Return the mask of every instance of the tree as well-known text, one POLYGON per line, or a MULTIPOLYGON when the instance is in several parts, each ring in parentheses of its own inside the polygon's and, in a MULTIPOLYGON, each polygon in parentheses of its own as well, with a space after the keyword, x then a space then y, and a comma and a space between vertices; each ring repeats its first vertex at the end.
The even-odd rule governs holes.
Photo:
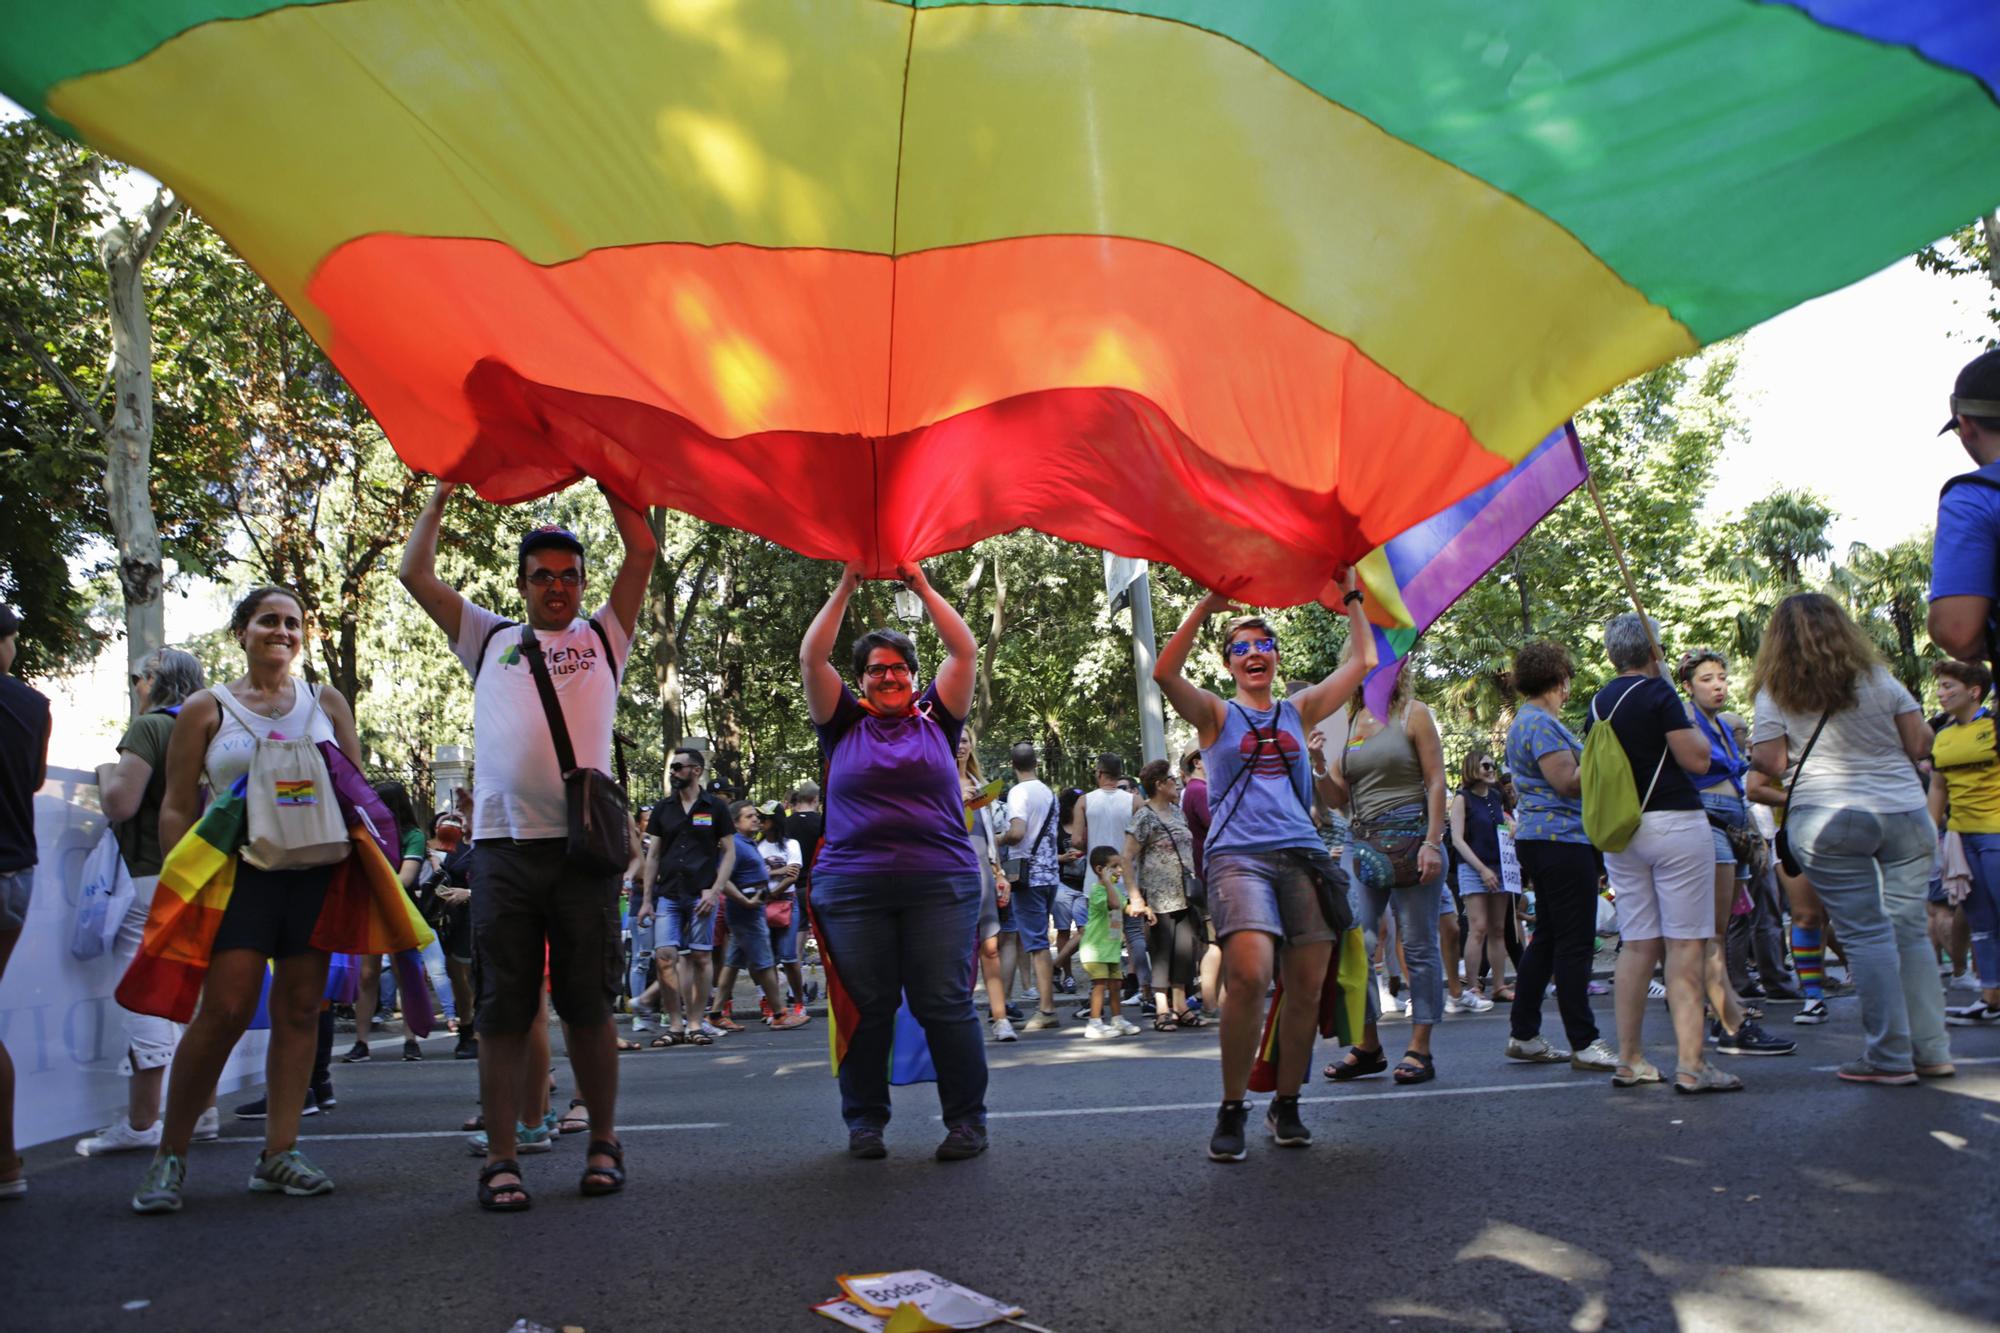
POLYGON ((1875 642, 1901 682, 1921 697, 1924 685, 1923 661, 1931 647, 1926 626, 1926 611, 1931 571, 1931 538, 1925 534, 1906 539, 1880 552, 1860 543, 1851 544, 1846 563, 1834 571, 1828 584, 1875 642))

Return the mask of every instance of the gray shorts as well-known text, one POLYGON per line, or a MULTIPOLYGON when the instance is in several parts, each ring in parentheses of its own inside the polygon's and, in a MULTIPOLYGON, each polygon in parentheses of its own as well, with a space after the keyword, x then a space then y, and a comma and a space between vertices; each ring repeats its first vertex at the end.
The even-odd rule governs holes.
POLYGON ((0 873, 0 931, 14 932, 23 930, 32 895, 34 871, 32 866, 16 871, 0 873))
POLYGON ((1253 930, 1274 936, 1287 946, 1329 941, 1336 937, 1323 915, 1316 885, 1303 859, 1283 851, 1235 852, 1209 852, 1204 860, 1211 921, 1218 941, 1240 931, 1253 930))

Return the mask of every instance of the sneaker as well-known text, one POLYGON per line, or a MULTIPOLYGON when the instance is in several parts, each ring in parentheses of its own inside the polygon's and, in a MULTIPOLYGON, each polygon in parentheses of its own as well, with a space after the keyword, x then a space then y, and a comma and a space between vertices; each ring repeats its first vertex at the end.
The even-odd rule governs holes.
POLYGON ((1061 992, 1073 995, 1077 990, 1077 983, 1073 975, 1063 975, 1059 980, 1058 985, 1061 992))
POLYGON ((1666 994, 1665 985, 1660 981, 1655 979, 1648 982, 1647 993, 1649 999, 1664 999, 1666 994))
POLYGON ((1531 1063, 1558 1063, 1569 1062, 1574 1058, 1571 1051, 1555 1046, 1540 1035, 1524 1040, 1510 1036, 1504 1051, 1506 1058, 1531 1063))
POLYGON ((1004 1016, 991 1022, 991 1037, 994 1042, 1014 1042, 1018 1040, 1018 1034, 1010 1021, 1004 1016))
POLYGON ((652 1022, 657 1022, 658 1018, 657 1014, 636 1007, 631 1011, 630 1022, 630 1030, 635 1033, 652 1031, 652 1022))
POLYGON ((144 1130, 134 1130, 129 1123, 129 1117, 123 1117, 95 1134, 81 1139, 75 1145, 75 1151, 80 1155, 88 1157, 142 1149, 157 1150, 161 1140, 162 1130, 159 1120, 144 1130))
POLYGON ((371 1058, 369 1047, 365 1041, 357 1040, 349 1051, 342 1057, 342 1061, 348 1063, 368 1062, 371 1058))
POLYGON ((850 1156, 865 1160, 878 1160, 888 1156, 882 1132, 879 1128, 864 1126, 851 1129, 847 1149, 850 1156))
POLYGON ((1976 991, 1980 989, 1978 979, 1975 973, 1970 971, 1950 977, 1948 989, 1957 990, 1976 991))
POLYGON ((818 999, 819 985, 817 981, 808 980, 805 986, 805 1001, 810 1004, 818 999))
POLYGON ((935 1159, 939 1161, 951 1161, 968 1160, 986 1151, 989 1145, 988 1134, 984 1126, 974 1125, 960 1125, 952 1127, 934 1152, 935 1159))
POLYGON ((1946 1010, 1946 1023, 1955 1026, 1976 1026, 2000 1023, 2000 1006, 1990 1006, 1982 1001, 1946 1010))
POLYGON ((1905 1086, 1915 1084, 1920 1080, 1914 1070, 1892 1071, 1879 1068, 1864 1060, 1856 1060, 1841 1065, 1837 1071, 1837 1076, 1844 1081, 1894 1086, 1905 1086))
POLYGON ((1392 1014, 1398 1012, 1399 1007, 1397 999, 1386 983, 1380 983, 1378 987, 1378 1012, 1382 1014, 1392 1014))
POLYGON ((1218 1110, 1215 1127, 1208 1149, 1209 1160, 1220 1162, 1243 1161, 1246 1157, 1245 1126, 1251 1107, 1248 1101, 1223 1101, 1218 1110))
POLYGON ((1125 1018, 1121 1014, 1113 1017, 1110 1021, 1111 1026, 1115 1028, 1117 1032, 1123 1035, 1136 1035, 1140 1033, 1140 1027, 1125 1018))
POLYGON ((1801 1025, 1814 1025, 1827 1023, 1830 1016, 1828 1008, 1823 999, 1807 1001, 1799 1012, 1793 1016, 1792 1022, 1801 1025))
POLYGON ((1611 989, 1606 983, 1593 979, 1588 983, 1587 994, 1595 996, 1609 994, 1611 989))
POLYGON ((1495 1002, 1476 989, 1467 988, 1461 999, 1461 1004, 1465 1012, 1484 1013, 1495 1008, 1495 1002))
POLYGON ((1004 1006, 1003 1012, 1008 1019, 1016 1023, 1022 1023, 1026 1017, 1026 1011, 1011 1002, 1004 1006))
POLYGON ((186 1171, 186 1160, 178 1154, 168 1153, 155 1156, 132 1199, 133 1212, 144 1214, 180 1212, 186 1171))
POLYGON ((1593 1072, 1614 1072, 1620 1063, 1616 1054, 1601 1037, 1583 1048, 1574 1051, 1570 1058, 1571 1068, 1593 1072))
POLYGON ((726 1035, 723 1030, 710 1023, 707 1019, 703 1019, 698 1026, 697 1030, 708 1036, 713 1040, 718 1040, 726 1035))
MULTIPOLYGON (((267 1118, 267 1102, 265 1097, 259 1097, 253 1101, 237 1106, 233 1113, 236 1118, 248 1120, 261 1120, 267 1118)), ((316 1115, 320 1109, 320 1103, 313 1091, 309 1089, 301 1111, 302 1116, 316 1115)))
POLYGON ((1312 1133, 1303 1124, 1298 1113, 1299 1098, 1295 1095, 1274 1097, 1267 1110, 1266 1125, 1275 1142, 1281 1147, 1310 1147, 1312 1133))
POLYGON ((1061 1020, 1053 1010, 1039 1010, 1024 1022, 1022 1030, 1030 1032, 1059 1028, 1061 1020))
POLYGON ((478 1040, 476 1034, 468 1028, 460 1032, 452 1057, 457 1060, 476 1060, 478 1056, 478 1040))
POLYGON ((401 1059, 406 1062, 421 1062, 424 1057, 419 1043, 413 1038, 406 1037, 403 1043, 401 1059))
POLYGON ((314 1086, 311 1091, 318 1110, 330 1111, 339 1105, 331 1083, 328 1081, 314 1086))
POLYGON ((1116 1028, 1096 1018, 1088 1020, 1083 1036, 1088 1040, 1100 1040, 1116 1038, 1119 1034, 1116 1028))
POLYGON ((202 1112, 198 1118, 191 1137, 192 1142, 210 1142, 220 1140, 220 1125, 219 1108, 211 1106, 202 1112))
POLYGON ((1719 1053, 1732 1055, 1783 1056, 1792 1054, 1796 1048, 1796 1041, 1776 1037, 1766 1033, 1756 1021, 1746 1020, 1734 1035, 1723 1035, 1716 1046, 1719 1053))
POLYGON ((1032 1002, 1038 1001, 1039 997, 1038 989, 1034 987, 1027 987, 1017 992, 1018 998, 1025 1001, 1032 1002))
POLYGON ((279 1192, 292 1197, 308 1197, 332 1193, 335 1186, 329 1175, 306 1159, 300 1150, 295 1147, 274 1155, 260 1155, 248 1186, 251 1192, 279 1192))

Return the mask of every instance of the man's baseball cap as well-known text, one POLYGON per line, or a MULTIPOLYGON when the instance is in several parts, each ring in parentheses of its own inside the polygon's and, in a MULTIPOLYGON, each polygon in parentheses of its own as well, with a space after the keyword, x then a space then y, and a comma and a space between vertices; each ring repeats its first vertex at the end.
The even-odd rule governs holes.
POLYGON ((1962 368, 1956 379, 1950 403, 1952 415, 1940 431, 1940 435, 1957 429, 1961 415, 2000 420, 2000 348, 1981 354, 1962 368))
POLYGON ((524 534, 519 545, 517 560, 525 560, 526 556, 534 551, 553 548, 571 551, 581 558, 585 555, 585 548, 574 533, 557 525, 549 524, 533 528, 524 534))

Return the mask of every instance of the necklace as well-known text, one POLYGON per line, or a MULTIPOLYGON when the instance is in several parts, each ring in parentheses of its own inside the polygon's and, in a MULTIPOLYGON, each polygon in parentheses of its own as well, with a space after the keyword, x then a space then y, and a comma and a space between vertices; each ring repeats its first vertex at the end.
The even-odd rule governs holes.
MULTIPOLYGON (((268 720, 274 720, 284 715, 289 706, 281 702, 275 701, 267 707, 256 705, 246 705, 255 714, 268 720)), ((232 696, 236 692, 232 689, 232 696)), ((294 702, 297 700, 294 694, 294 702)))

